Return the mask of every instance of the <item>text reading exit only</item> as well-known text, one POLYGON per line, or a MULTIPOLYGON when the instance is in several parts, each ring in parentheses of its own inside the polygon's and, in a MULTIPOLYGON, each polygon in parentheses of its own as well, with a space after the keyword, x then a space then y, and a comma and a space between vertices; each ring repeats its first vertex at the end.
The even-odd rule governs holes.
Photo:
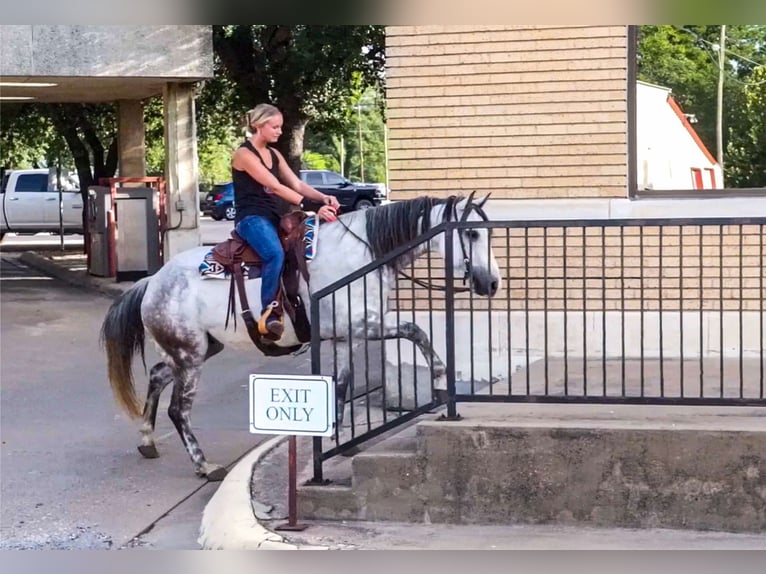
POLYGON ((310 422, 314 407, 298 406, 307 404, 310 390, 305 388, 270 388, 270 401, 273 405, 277 404, 280 406, 269 406, 265 411, 266 418, 271 421, 310 422))

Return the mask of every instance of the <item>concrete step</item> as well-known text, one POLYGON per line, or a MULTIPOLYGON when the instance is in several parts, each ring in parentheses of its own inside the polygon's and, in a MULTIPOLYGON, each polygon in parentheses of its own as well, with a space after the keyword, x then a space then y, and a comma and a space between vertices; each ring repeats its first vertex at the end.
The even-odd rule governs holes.
POLYGON ((459 524, 547 524, 634 528, 665 528, 766 533, 766 411, 757 408, 667 407, 624 405, 498 405, 460 404, 461 421, 423 420, 396 437, 379 441, 375 446, 345 462, 348 479, 341 486, 301 488, 301 510, 305 518, 459 524))

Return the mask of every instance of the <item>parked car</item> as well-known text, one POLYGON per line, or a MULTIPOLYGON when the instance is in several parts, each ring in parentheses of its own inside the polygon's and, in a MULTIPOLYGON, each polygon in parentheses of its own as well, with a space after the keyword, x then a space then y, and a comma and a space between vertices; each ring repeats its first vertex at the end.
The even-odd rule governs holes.
POLYGON ((234 203, 234 188, 232 182, 214 184, 213 189, 207 194, 202 210, 203 214, 209 215, 215 220, 223 220, 221 219, 233 220, 236 215, 236 209, 234 203))
POLYGON ((67 176, 62 178, 62 187, 61 200, 63 204, 63 214, 59 210, 59 194, 57 190, 55 172, 48 169, 19 169, 17 170, 0 170, 0 240, 8 232, 26 234, 33 234, 41 232, 58 232, 62 222, 64 233, 82 233, 83 223, 83 201, 76 178, 67 176), (63 219, 60 223, 60 214, 63 219))
POLYGON ((341 208, 341 212, 370 208, 381 204, 385 197, 381 191, 380 184, 355 183, 335 172, 327 170, 300 170, 300 177, 305 182, 323 193, 335 196, 339 201, 341 208))
MULTIPOLYGON (((335 196, 340 204, 342 213, 359 209, 365 209, 379 205, 385 198, 385 185, 381 184, 355 183, 335 172, 324 170, 300 170, 300 176, 302 180, 323 193, 335 196)), ((236 215, 236 207, 234 203, 234 195, 233 182, 214 184, 212 191, 208 193, 201 212, 209 215, 216 220, 233 220, 236 215)))

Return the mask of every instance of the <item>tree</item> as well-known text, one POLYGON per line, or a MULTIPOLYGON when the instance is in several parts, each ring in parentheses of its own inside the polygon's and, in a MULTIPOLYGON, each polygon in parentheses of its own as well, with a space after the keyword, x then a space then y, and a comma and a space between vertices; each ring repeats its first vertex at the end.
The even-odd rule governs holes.
MULTIPOLYGON (((259 102, 270 101, 282 109, 285 122, 280 148, 293 169, 299 170, 305 129, 310 120, 314 129, 331 134, 339 133, 348 126, 353 96, 371 85, 382 86, 384 57, 384 26, 319 26, 235 25, 213 27, 216 77, 200 84, 195 95, 199 161, 202 184, 230 178, 230 152, 243 137, 243 113, 259 102)), ((9 167, 54 165, 60 157, 63 164, 76 167, 83 192, 100 178, 113 176, 117 168, 116 111, 112 104, 24 104, 3 104, 0 123, 0 162, 9 167)), ((162 100, 159 96, 145 101, 146 151, 147 173, 155 175, 164 173, 164 137, 162 100)))
POLYGON ((340 172, 353 179, 375 182, 386 182, 385 124, 384 120, 382 95, 373 87, 353 95, 348 103, 345 125, 338 131, 332 132, 317 129, 311 124, 307 127, 303 158, 304 166, 311 169, 328 169, 340 172))
MULTIPOLYGON (((763 77, 766 64, 766 26, 746 25, 727 25, 724 64, 724 83, 723 136, 725 178, 727 187, 758 187, 766 185, 766 135, 763 131, 766 112, 762 100, 766 81, 763 77)), ((684 111, 696 115, 695 129, 709 150, 716 150, 716 98, 720 44, 720 26, 643 26, 639 27, 638 64, 638 79, 669 87, 684 111)))
POLYGON ((269 102, 280 108, 284 117, 283 134, 278 146, 293 170, 300 170, 305 130, 310 120, 315 127, 332 133, 341 130, 347 122, 348 101, 354 90, 366 86, 382 86, 384 59, 384 26, 260 25, 214 26, 214 48, 217 58, 217 74, 221 80, 229 82, 232 89, 232 101, 242 118, 246 110, 261 102, 269 102))
POLYGON ((40 106, 17 103, 4 103, 0 115, 0 165, 7 168, 33 168, 46 167, 54 164, 58 156, 62 156, 67 165, 71 165, 71 157, 68 153, 65 142, 59 137, 49 119, 41 110, 40 106))
POLYGON ((766 67, 759 67, 753 71, 749 78, 749 83, 745 87, 738 102, 737 108, 742 114, 742 119, 735 130, 731 129, 727 151, 727 170, 728 186, 733 187, 766 187, 766 67))
POLYGON ((87 200, 87 189, 103 178, 113 177, 117 170, 118 162, 116 115, 115 107, 110 104, 69 104, 44 104, 45 111, 61 137, 66 141, 79 177, 81 191, 84 200, 87 200))

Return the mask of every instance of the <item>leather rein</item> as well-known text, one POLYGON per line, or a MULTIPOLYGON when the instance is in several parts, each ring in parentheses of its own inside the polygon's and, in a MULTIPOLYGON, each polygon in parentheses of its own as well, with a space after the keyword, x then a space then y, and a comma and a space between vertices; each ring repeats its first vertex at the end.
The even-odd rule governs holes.
MULTIPOLYGON (((473 202, 474 191, 468 196, 466 206, 458 222, 461 223, 465 222, 472 211, 476 212, 483 221, 490 220, 481 206, 473 202)), ((468 255, 468 251, 465 246, 463 236, 458 229, 458 235, 463 258, 464 269, 463 284, 465 284, 471 274, 471 261, 468 255)), ((437 285, 409 275, 403 271, 399 270, 398 272, 400 276, 422 287, 439 291, 446 291, 446 285, 437 285)), ((448 199, 445 208, 446 221, 457 220, 457 208, 458 198, 453 196, 448 199)), ((366 241, 351 230, 345 223, 338 219, 342 226, 353 236, 361 242, 372 252, 372 248, 366 241)), ((470 287, 453 287, 455 293, 470 292, 470 287)), ((423 225, 423 232, 426 232, 424 220, 423 225)))

